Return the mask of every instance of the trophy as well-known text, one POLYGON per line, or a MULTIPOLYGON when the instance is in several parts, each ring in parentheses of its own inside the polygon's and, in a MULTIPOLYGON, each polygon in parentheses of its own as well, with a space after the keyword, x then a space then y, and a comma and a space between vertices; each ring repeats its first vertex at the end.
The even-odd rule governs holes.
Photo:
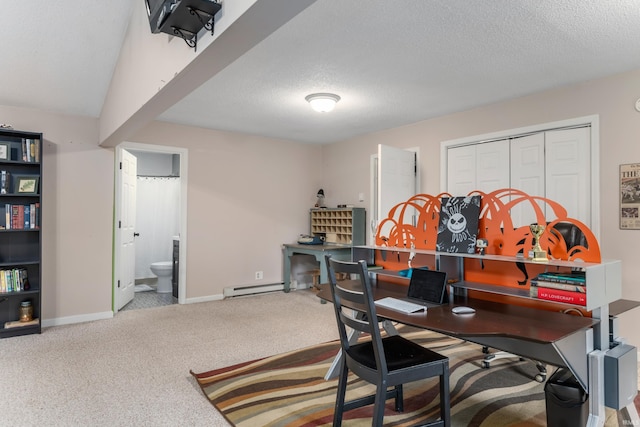
POLYGON ((542 248, 539 241, 540 237, 543 233, 545 229, 544 225, 535 224, 531 224, 530 227, 531 232, 534 238, 533 243, 533 255, 532 262, 548 262, 547 254, 542 248))

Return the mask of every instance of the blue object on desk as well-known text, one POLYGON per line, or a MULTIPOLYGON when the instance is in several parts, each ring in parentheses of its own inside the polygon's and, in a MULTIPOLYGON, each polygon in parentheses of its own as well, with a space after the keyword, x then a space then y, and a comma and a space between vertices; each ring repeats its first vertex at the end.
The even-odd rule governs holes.
POLYGON ((298 239, 298 243, 300 244, 311 245, 321 245, 324 243, 322 239, 318 236, 303 236, 298 239))
MULTIPOLYGON (((411 268, 407 269, 401 270, 398 272, 400 276, 404 277, 411 278, 414 268, 411 268)), ((426 267, 419 267, 419 269, 428 270, 429 268, 425 266, 426 267)))

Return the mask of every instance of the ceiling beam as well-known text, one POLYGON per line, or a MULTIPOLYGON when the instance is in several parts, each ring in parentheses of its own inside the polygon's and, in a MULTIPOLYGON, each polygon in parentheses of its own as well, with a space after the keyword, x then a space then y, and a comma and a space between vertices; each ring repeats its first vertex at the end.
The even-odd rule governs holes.
MULTIPOLYGON (((257 0, 207 46, 170 79, 152 95, 142 101, 133 99, 135 95, 131 86, 132 82, 126 82, 123 75, 120 81, 115 74, 100 120, 100 145, 104 147, 113 147, 126 140, 169 108, 217 74, 317 0, 257 0), (123 115, 123 111, 134 109, 123 115)), ((134 52, 132 47, 130 52, 124 52, 129 59, 143 52, 134 52)), ((183 49, 189 49, 182 40, 174 40, 181 43, 183 49)), ((198 48, 205 43, 199 40, 198 48)))

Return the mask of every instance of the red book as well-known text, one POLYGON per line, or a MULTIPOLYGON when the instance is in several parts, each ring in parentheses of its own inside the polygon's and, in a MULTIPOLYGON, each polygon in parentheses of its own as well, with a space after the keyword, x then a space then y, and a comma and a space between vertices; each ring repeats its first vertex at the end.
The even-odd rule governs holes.
POLYGON ((537 298, 539 299, 560 302, 577 305, 586 306, 586 294, 584 293, 568 291, 556 289, 537 287, 537 298))

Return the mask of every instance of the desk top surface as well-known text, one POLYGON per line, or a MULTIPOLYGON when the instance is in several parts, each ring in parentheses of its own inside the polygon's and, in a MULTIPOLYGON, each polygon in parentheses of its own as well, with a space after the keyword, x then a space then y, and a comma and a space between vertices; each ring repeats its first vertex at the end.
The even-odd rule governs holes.
POLYGON ((308 244, 292 243, 290 244, 283 244, 283 246, 289 249, 295 249, 313 251, 319 251, 346 250, 350 251, 353 247, 346 245, 333 244, 327 243, 314 245, 308 244))
MULTIPOLYGON (((476 299, 456 297, 456 301, 416 313, 408 314, 376 306, 378 316, 394 321, 460 338, 485 337, 489 336, 508 337, 542 343, 553 343, 579 331, 596 325, 599 321, 595 319, 519 306, 476 299), (452 308, 461 305, 473 307, 476 313, 459 315, 451 312, 452 308)), ((379 280, 373 288, 375 300, 388 296, 401 298, 406 296, 407 287, 379 280)), ((331 302, 332 298, 329 284, 323 284, 317 296, 331 302)), ((341 286, 356 289, 360 287, 360 281, 348 280, 340 282, 341 286)))

